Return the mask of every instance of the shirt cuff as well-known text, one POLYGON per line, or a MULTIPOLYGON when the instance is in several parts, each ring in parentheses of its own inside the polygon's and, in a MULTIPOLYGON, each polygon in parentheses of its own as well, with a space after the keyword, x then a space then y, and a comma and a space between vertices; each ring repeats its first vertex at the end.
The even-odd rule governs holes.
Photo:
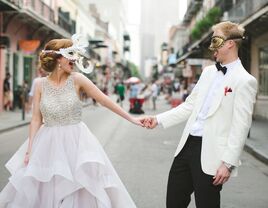
POLYGON ((158 125, 159 125, 163 126, 161 122, 160 118, 157 114, 156 116, 156 118, 158 125))

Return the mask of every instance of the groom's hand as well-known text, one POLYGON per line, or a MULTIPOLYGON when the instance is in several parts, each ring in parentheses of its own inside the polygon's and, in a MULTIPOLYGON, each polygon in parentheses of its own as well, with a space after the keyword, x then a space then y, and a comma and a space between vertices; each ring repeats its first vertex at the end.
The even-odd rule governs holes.
POLYGON ((217 185, 223 184, 228 181, 229 177, 230 179, 230 174, 231 174, 228 168, 223 164, 221 164, 221 165, 218 169, 216 175, 212 178, 214 179, 213 184, 214 185, 216 186, 217 185))
POLYGON ((147 119, 147 123, 146 127, 151 129, 155 128, 158 124, 157 120, 155 116, 150 116, 148 120, 147 119))
POLYGON ((149 129, 151 129, 155 128, 158 124, 156 117, 152 116, 148 116, 140 118, 141 123, 142 121, 143 126, 149 129))

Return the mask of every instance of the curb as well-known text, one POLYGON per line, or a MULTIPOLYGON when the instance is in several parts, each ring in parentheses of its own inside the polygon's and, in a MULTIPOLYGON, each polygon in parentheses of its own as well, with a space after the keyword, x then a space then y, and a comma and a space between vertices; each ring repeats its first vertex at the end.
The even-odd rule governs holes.
POLYGON ((27 121, 29 122, 25 122, 14 126, 11 126, 6 128, 0 129, 0 134, 14 129, 25 126, 30 124, 30 121, 27 121))
POLYGON ((260 161, 267 165, 268 165, 268 157, 255 147, 254 146, 249 144, 245 144, 244 149, 247 152, 253 156, 260 161))
MULTIPOLYGON (((27 121, 23 122, 23 123, 12 126, 6 128, 0 129, 0 134, 6 132, 13 130, 17 128, 25 126, 30 124, 31 121, 27 121)), ((84 108, 89 106, 92 104, 88 103, 87 103, 83 104, 83 106, 84 108)))

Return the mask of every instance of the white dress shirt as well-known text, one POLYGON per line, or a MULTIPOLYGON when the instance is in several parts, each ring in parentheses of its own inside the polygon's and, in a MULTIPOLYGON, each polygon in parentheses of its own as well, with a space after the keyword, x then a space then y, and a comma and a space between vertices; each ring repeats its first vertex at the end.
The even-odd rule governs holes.
POLYGON ((217 91, 220 90, 219 88, 224 80, 227 78, 230 73, 231 70, 234 70, 237 65, 240 64, 240 59, 238 59, 226 65, 222 65, 223 67, 227 67, 227 71, 225 75, 220 71, 217 71, 213 81, 205 98, 200 111, 198 114, 197 118, 190 132, 190 134, 194 136, 198 136, 202 137, 203 135, 203 133, 204 123, 207 117, 207 115, 211 106, 213 102, 213 98, 214 98, 217 91))

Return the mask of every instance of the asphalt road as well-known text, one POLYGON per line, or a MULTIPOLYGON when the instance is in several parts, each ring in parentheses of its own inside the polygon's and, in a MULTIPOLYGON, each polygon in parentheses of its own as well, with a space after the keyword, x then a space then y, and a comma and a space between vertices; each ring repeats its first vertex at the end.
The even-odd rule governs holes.
MULTIPOLYGON (((168 173, 173 159, 173 155, 175 150, 184 126, 183 124, 164 130, 160 126, 153 130, 149 130, 138 127, 126 121, 101 106, 95 107, 91 106, 84 108, 83 120, 97 137, 105 150, 122 180, 136 204, 138 208, 165 208, 165 198, 168 173)), ((268 167, 254 158, 245 151, 242 156, 242 166, 239 170, 239 176, 231 179, 223 188, 222 195, 222 208, 268 208, 268 167)), ((0 134, 0 190, 7 183, 9 174, 4 167, 5 163, 27 137, 29 127, 25 126, 11 131, 0 134)), ((147 103, 144 108, 147 114, 154 114, 168 109, 169 107, 161 98, 158 102, 158 111, 151 111, 147 103)), ((190 208, 195 207, 193 200, 190 205, 190 208)), ((127 103, 124 104, 127 110, 127 103)))

